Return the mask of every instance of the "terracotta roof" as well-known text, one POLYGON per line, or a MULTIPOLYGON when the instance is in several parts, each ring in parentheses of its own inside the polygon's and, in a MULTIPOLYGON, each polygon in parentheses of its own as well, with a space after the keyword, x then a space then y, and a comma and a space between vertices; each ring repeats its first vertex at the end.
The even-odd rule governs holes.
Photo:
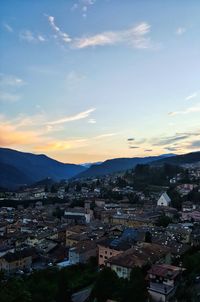
POLYGON ((176 276, 180 274, 181 268, 175 266, 164 264, 153 265, 151 269, 147 272, 150 274, 166 278, 170 279, 174 279, 176 276))
POLYGON ((169 249, 165 247, 155 244, 147 243, 143 243, 141 244, 129 249, 123 253, 119 255, 110 258, 107 262, 113 264, 115 264, 122 267, 132 268, 137 266, 141 267, 147 264, 148 263, 154 263, 164 256, 169 253, 169 249))

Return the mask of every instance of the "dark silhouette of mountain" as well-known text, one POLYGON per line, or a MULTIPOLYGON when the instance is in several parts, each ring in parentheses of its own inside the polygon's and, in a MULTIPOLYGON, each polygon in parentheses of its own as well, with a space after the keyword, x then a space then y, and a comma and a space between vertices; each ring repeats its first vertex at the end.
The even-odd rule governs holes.
POLYGON ((21 171, 19 170, 15 167, 8 164, 5 164, 0 162, 0 186, 4 188, 12 188, 20 186, 28 183, 29 185, 32 181, 30 177, 29 179, 29 176, 25 174, 21 171))
POLYGON ((86 168, 89 168, 93 165, 99 165, 103 162, 95 162, 91 163, 86 163, 80 164, 86 168))
POLYGON ((166 154, 164 155, 147 157, 139 158, 141 157, 129 158, 119 158, 107 160, 100 164, 96 165, 96 164, 91 166, 91 167, 86 170, 75 176, 75 178, 85 178, 90 177, 101 176, 114 173, 117 172, 121 172, 129 169, 133 169, 137 164, 145 164, 167 157, 173 156, 173 154, 166 154))
POLYGON ((170 164, 177 165, 192 164, 200 162, 200 151, 196 151, 198 152, 194 152, 181 155, 175 155, 171 157, 167 158, 165 158, 158 160, 154 162, 152 162, 152 165, 157 165, 170 164))
POLYGON ((50 158, 45 155, 37 155, 30 153, 26 153, 10 149, 4 148, 0 148, 0 161, 1 167, 0 182, 0 186, 10 188, 15 188, 21 185, 25 184, 29 185, 49 177, 56 181, 64 179, 68 179, 87 169, 80 165, 70 164, 65 164, 50 158))

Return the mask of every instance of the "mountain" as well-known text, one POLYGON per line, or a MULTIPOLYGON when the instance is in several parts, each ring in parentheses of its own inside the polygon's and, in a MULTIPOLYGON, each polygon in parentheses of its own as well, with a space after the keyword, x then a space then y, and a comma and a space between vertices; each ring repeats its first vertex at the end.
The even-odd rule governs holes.
POLYGON ((196 151, 198 152, 194 152, 181 155, 175 155, 171 157, 167 158, 165 158, 152 162, 152 165, 159 165, 168 164, 179 165, 192 164, 200 162, 200 151, 196 151))
POLYGON ((26 153, 10 149, 4 148, 0 148, 0 187, 15 188, 21 185, 29 185, 49 177, 56 181, 63 179, 68 179, 84 171, 86 168, 80 165, 70 164, 65 164, 50 158, 45 155, 37 155, 30 153, 26 153))
POLYGON ((84 167, 89 168, 93 165, 99 165, 103 162, 94 162, 96 163, 92 162, 94 163, 86 163, 80 164, 84 167))
POLYGON ((102 176, 107 174, 111 174, 117 172, 121 172, 130 169, 134 168, 137 164, 146 164, 157 160, 160 159, 173 156, 173 154, 166 154, 164 155, 147 157, 139 158, 141 157, 129 158, 119 158, 107 160, 100 164, 95 164, 86 170, 75 176, 75 178, 85 178, 89 177, 102 176))

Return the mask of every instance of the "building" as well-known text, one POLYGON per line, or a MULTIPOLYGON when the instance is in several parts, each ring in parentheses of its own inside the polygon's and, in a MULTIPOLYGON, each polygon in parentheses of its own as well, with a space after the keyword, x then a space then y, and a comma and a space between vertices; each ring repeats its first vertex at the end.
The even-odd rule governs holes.
POLYGON ((165 264, 154 264, 148 272, 148 278, 149 284, 148 291, 152 299, 152 301, 159 302, 166 302, 170 300, 174 295, 176 291, 177 285, 178 285, 180 281, 181 275, 183 269, 179 267, 174 266, 165 264))
POLYGON ((159 245, 157 244, 145 243, 141 243, 132 248, 131 248, 124 252, 112 257, 111 258, 107 260, 106 265, 116 272, 119 278, 125 278, 129 279, 130 277, 131 272, 134 267, 138 267, 142 268, 146 266, 147 265, 151 265, 157 262, 162 263, 170 263, 171 261, 170 249, 164 246, 159 245))
POLYGON ((13 274, 18 272, 21 271, 29 271, 31 267, 32 263, 32 256, 30 250, 23 250, 21 251, 17 251, 12 253, 10 252, 6 254, 0 258, 0 271, 2 271, 7 275, 13 274))
POLYGON ((171 202, 171 200, 167 193, 165 191, 160 197, 157 202, 157 206, 164 206, 169 207, 171 202))
POLYGON ((97 246, 95 242, 96 241, 87 240, 86 241, 82 241, 80 242, 75 246, 70 248, 69 251, 69 263, 71 264, 86 263, 91 257, 95 257, 97 254, 97 246))
POLYGON ((131 244, 126 242, 121 242, 117 240, 119 239, 109 240, 111 239, 107 239, 105 240, 104 240, 98 244, 98 264, 101 268, 101 266, 105 266, 107 260, 112 257, 120 254, 124 251, 130 248, 131 248, 132 245, 131 244))
POLYGON ((87 209, 80 208, 76 207, 78 208, 70 208, 65 210, 64 215, 65 219, 70 223, 90 223, 92 216, 92 211, 90 209, 86 208, 87 209))

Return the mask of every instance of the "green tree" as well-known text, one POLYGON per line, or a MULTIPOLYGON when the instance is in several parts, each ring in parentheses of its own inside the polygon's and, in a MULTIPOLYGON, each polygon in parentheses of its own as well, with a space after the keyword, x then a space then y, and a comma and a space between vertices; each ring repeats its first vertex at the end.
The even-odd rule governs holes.
POLYGON ((167 216, 163 214, 163 215, 160 216, 156 222, 157 227, 158 226, 167 227, 169 224, 170 223, 172 222, 172 219, 167 216))
POLYGON ((139 267, 135 267, 132 271, 131 274, 130 279, 127 285, 124 289, 124 291, 122 295, 121 302, 145 302, 147 298, 147 289, 145 279, 145 277, 142 271, 139 267))
POLYGON ((109 299, 113 299, 116 297, 117 293, 119 290, 119 279, 116 273, 109 268, 107 267, 100 271, 91 294, 91 300, 89 301, 93 301, 96 297, 97 302, 106 302, 108 298, 109 299))

